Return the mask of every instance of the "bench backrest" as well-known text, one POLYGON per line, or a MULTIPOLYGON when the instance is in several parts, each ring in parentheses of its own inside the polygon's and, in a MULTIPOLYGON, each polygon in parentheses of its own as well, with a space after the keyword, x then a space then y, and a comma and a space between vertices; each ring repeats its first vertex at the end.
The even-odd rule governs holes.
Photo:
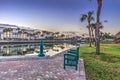
POLYGON ((77 71, 77 67, 79 58, 79 48, 78 46, 76 50, 71 49, 65 54, 64 55, 64 68, 65 70, 65 66, 75 66, 77 71))
POLYGON ((79 48, 78 46, 76 50, 75 49, 71 49, 67 52, 69 53, 74 54, 76 54, 76 55, 79 60, 79 48))

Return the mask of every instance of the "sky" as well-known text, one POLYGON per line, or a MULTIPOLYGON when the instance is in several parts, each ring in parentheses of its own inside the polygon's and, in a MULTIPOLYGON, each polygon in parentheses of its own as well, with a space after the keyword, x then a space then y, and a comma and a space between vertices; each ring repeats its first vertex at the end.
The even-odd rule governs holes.
MULTIPOLYGON (((84 22, 82 23, 80 22, 80 18, 82 14, 87 14, 88 11, 94 11, 94 16, 96 20, 97 2, 97 0, 92 0, 91 2, 88 0, 0 0, 0 23, 16 25, 20 26, 29 27, 42 30, 59 31, 74 31, 82 33, 87 33, 88 31, 86 27, 87 23, 88 22, 84 22)), ((101 31, 105 32, 109 32, 113 34, 116 34, 120 29, 120 9, 119 4, 120 6, 120 0, 114 0, 116 1, 110 0, 103 0, 102 12, 101 13, 100 19, 104 26, 103 30, 101 31), (105 20, 109 21, 105 23, 104 20, 105 20)), ((96 22, 95 20, 94 22, 96 22)))

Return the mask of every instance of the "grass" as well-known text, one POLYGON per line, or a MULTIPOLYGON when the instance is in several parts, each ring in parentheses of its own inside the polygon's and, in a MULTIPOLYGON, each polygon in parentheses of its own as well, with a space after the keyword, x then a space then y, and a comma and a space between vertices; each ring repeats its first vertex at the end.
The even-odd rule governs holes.
POLYGON ((87 45, 80 47, 80 57, 84 59, 85 63, 85 67, 87 76, 87 80, 120 80, 120 44, 101 44, 101 53, 100 55, 96 55, 95 52, 95 47, 88 47, 88 45, 87 45))

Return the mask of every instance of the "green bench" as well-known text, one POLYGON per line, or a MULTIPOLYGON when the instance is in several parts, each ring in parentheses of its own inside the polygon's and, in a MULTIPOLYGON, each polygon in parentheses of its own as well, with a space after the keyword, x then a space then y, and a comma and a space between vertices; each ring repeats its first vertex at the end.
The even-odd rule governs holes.
POLYGON ((78 65, 79 55, 79 47, 75 48, 77 49, 71 49, 68 51, 66 51, 68 52, 64 54, 64 69, 66 69, 66 66, 74 66, 76 70, 78 69, 78 65))

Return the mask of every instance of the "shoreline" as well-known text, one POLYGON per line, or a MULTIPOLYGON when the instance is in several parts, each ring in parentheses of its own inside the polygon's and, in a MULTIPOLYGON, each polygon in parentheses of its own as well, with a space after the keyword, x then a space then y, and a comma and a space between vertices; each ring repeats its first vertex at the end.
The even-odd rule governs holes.
MULTIPOLYGON (((15 44, 28 43, 40 43, 41 40, 0 40, 0 44, 15 44)), ((76 43, 74 42, 79 42, 79 40, 61 40, 57 39, 55 40, 43 40, 45 44, 46 43, 74 43, 72 42, 76 43)))
POLYGON ((39 59, 48 59, 55 58, 57 56, 64 55, 62 54, 66 53, 69 49, 66 50, 52 56, 48 55, 43 56, 45 57, 40 57, 36 54, 29 55, 19 56, 0 56, 0 62, 9 61, 13 61, 22 60, 26 60, 39 59))

